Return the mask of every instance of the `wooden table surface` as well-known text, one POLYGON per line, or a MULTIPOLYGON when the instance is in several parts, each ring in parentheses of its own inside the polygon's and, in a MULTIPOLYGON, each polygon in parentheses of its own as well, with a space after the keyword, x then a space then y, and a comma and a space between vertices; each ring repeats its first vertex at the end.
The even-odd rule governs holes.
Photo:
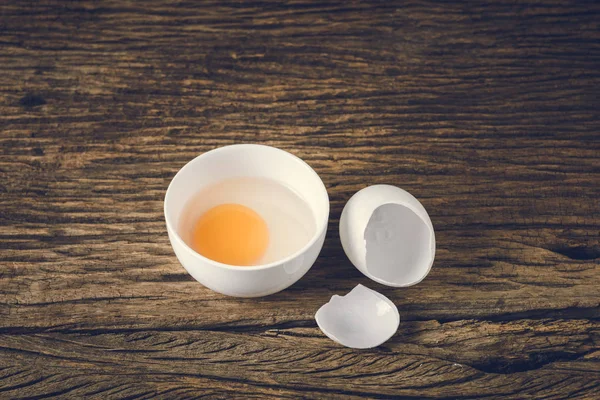
POLYGON ((2 150, 0 192, 0 398, 250 398, 254 397, 305 398, 597 398, 600 389, 600 2, 555 1, 440 4, 422 1, 291 3, 216 1, 211 2, 143 1, 66 2, 13 0, 0 4, 0 121, 2 150), (190 159, 208 150, 233 143, 261 143, 279 147, 304 158, 323 178, 331 199, 330 223, 324 248, 315 265, 298 283, 278 294, 258 299, 236 299, 217 294, 193 280, 179 264, 169 244, 162 212, 164 193, 173 175, 190 159), (437 254, 431 274, 418 285, 400 290, 371 282, 350 264, 340 245, 337 226, 344 203, 359 189, 376 183, 395 184, 413 193, 428 209, 437 234, 437 254), (359 351, 342 347, 325 337, 317 327, 313 315, 334 293, 344 294, 359 283, 380 291, 398 305, 402 321, 397 335, 379 348, 359 351))

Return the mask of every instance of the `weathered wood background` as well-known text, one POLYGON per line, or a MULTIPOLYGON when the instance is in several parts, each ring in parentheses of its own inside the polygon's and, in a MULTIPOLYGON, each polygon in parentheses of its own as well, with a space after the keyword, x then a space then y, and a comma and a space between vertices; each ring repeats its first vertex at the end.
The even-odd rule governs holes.
POLYGON ((279 397, 528 398, 597 398, 600 388, 600 3, 579 1, 507 2, 444 4, 422 1, 309 3, 157 1, 54 2, 13 0, 0 4, 1 251, 0 290, 0 398, 90 397, 95 398, 279 397), (203 151, 233 143, 263 143, 283 148, 307 160, 325 180, 333 206, 326 245, 319 260, 301 281, 281 293, 261 299, 235 299, 216 294, 197 283, 181 268, 168 243, 161 204, 169 181, 180 167, 203 151), (366 279, 345 259, 336 228, 343 204, 358 189, 376 183, 390 183, 409 190, 426 205, 436 229, 438 249, 434 268, 424 282, 407 289, 386 288, 366 279), (335 293, 346 293, 359 282, 384 293, 398 305, 402 320, 399 332, 385 346, 363 351, 348 350, 330 341, 316 327, 313 313, 335 293))

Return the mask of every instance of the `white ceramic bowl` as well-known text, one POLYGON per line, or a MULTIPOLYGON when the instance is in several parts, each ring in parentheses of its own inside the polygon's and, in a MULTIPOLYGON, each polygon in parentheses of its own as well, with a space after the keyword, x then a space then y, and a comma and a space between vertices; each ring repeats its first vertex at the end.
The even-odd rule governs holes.
POLYGON ((189 272, 191 276, 208 288, 226 295, 240 297, 257 297, 276 293, 288 287, 297 281, 311 268, 322 248, 326 232, 329 213, 329 199, 325 186, 315 171, 301 159, 283 150, 268 146, 252 144, 242 144, 222 147, 202 154, 185 165, 174 177, 167 190, 164 203, 164 211, 169 239, 176 255, 183 267, 189 272), (237 177, 258 177, 267 178, 283 183, 302 197, 308 204, 314 214, 316 225, 316 233, 302 249, 286 258, 265 265, 238 267, 228 265, 211 260, 197 253, 186 244, 178 230, 180 225, 179 220, 187 202, 204 187, 226 179, 237 177))

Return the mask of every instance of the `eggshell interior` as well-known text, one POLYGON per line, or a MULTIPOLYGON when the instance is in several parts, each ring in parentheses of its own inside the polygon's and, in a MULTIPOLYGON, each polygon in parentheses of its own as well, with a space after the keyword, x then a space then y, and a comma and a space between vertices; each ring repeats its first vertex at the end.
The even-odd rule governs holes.
POLYGON ((378 278, 381 283, 393 285, 399 283, 406 285, 417 283, 426 275, 432 263, 432 231, 424 220, 409 208, 401 204, 389 203, 377 207, 372 214, 364 232, 364 237, 366 244, 366 268, 369 274, 378 278))
POLYGON ((344 296, 334 295, 329 302, 324 305, 317 311, 315 318, 319 327, 323 333, 333 340, 345 346, 359 349, 376 347, 391 338, 398 329, 400 317, 396 306, 387 298, 379 293, 359 284, 354 289, 344 296))

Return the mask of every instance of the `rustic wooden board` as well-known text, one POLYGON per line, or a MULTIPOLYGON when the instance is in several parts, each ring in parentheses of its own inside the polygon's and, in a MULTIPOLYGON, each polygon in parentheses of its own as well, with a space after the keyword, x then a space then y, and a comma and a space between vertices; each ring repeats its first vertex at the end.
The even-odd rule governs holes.
POLYGON ((333 2, 323 3, 116 1, 70 3, 7 1, 0 4, 0 122, 2 147, 0 193, 0 398, 63 397, 120 398, 384 397, 423 398, 596 398, 600 385, 600 7, 597 2, 494 2, 478 5, 423 2, 333 2), (332 209, 328 236, 320 259, 301 281, 279 294, 259 299, 235 299, 216 294, 196 283, 179 265, 169 245, 162 215, 162 199, 170 179, 190 158, 215 147, 239 142, 271 144, 299 155, 317 170, 329 190, 332 209), (344 204, 357 189, 376 183, 397 184, 414 194, 427 207, 436 230, 438 250, 433 270, 421 284, 405 289, 386 288, 368 280, 349 264, 338 242, 337 223, 344 204), (397 303, 403 321, 397 335, 379 349, 356 351, 335 345, 316 328, 313 313, 335 293, 345 293, 360 282, 381 292, 397 303))

